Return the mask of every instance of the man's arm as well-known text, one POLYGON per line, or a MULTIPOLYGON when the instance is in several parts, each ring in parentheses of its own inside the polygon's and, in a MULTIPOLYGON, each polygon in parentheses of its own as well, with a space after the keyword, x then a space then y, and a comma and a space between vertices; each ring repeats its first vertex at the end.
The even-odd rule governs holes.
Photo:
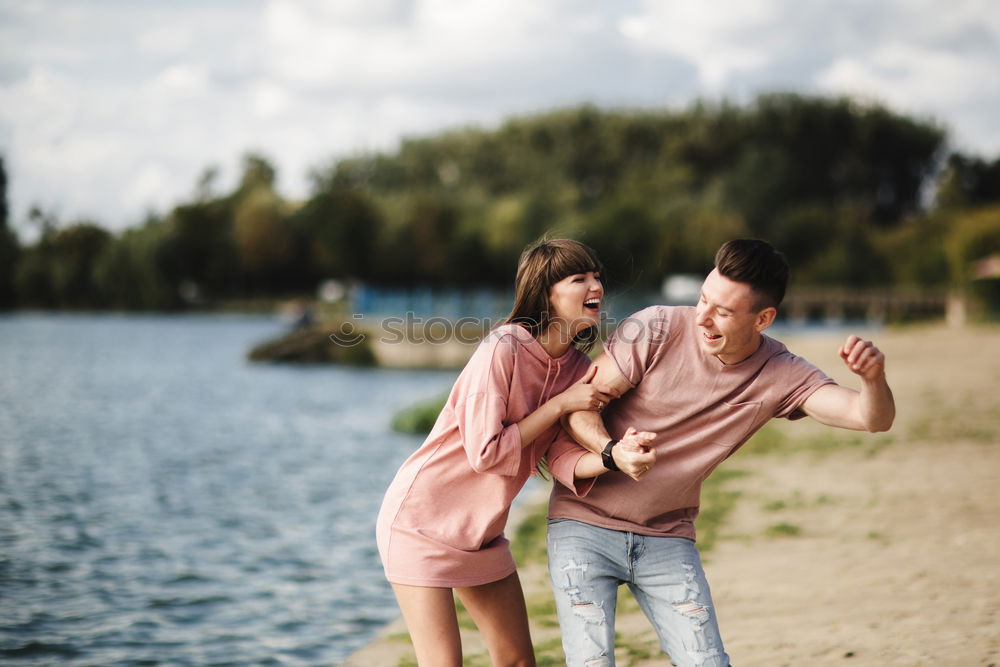
MULTIPOLYGON (((577 411, 563 417, 563 425, 572 437, 585 448, 594 453, 600 455, 607 443, 611 438, 607 431, 600 413, 592 411, 577 411)), ((606 387, 610 391, 616 394, 619 398, 631 389, 631 385, 618 369, 617 364, 603 352, 593 363, 597 370, 591 382, 606 387)))
MULTIPOLYGON (((589 411, 572 412, 562 419, 563 426, 572 437, 586 449, 596 454, 600 455, 608 442, 612 439, 607 430, 599 412, 589 411)), ((632 447, 623 442, 612 450, 612 455, 619 469, 635 479, 639 479, 655 463, 655 452, 640 446, 632 447)), ((616 363, 603 352, 593 363, 597 368, 596 374, 592 381, 616 394, 619 398, 631 389, 631 385, 619 370, 616 363)))
POLYGON ((837 385, 826 385, 815 391, 802 405, 802 410, 811 417, 824 424, 843 428, 873 432, 888 431, 894 421, 895 407, 892 393, 885 376, 885 356, 873 343, 851 335, 840 350, 840 356, 851 371, 861 378, 862 384, 860 392, 837 385))

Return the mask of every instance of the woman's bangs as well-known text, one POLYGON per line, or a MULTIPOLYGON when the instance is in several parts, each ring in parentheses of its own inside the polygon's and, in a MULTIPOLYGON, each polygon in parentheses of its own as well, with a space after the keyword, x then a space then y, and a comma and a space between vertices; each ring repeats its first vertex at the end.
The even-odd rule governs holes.
POLYGON ((597 258, 583 244, 572 244, 574 245, 560 247, 550 261, 549 270, 550 284, 554 284, 571 275, 582 274, 590 272, 601 273, 603 270, 597 258))

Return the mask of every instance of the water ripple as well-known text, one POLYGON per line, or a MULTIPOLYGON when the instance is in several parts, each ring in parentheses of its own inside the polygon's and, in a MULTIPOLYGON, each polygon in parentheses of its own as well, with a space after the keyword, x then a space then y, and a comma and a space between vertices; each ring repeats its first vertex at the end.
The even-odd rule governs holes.
POLYGON ((307 666, 335 664, 396 614, 391 591, 383 580, 374 545, 374 518, 383 492, 397 466, 417 442, 387 430, 392 411, 448 387, 454 374, 248 365, 242 356, 252 343, 275 332, 273 323, 263 318, 213 317, 0 316, 0 577, 0 662, 19 665, 118 666, 256 665, 307 666))

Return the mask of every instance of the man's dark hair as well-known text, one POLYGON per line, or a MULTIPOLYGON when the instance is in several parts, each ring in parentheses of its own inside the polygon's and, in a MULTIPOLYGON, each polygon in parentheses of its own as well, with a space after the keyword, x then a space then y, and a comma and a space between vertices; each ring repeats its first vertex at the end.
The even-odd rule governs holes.
POLYGON ((720 275, 734 281, 749 284, 757 297, 753 307, 755 313, 769 307, 777 308, 784 298, 789 276, 789 269, 785 256, 766 241, 754 239, 735 239, 722 244, 715 257, 715 265, 720 275))

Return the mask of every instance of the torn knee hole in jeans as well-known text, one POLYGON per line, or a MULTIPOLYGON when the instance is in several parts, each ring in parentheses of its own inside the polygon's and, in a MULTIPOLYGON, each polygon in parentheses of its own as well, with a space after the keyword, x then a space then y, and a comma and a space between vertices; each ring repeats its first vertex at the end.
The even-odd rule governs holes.
POLYGON ((600 604, 593 602, 573 602, 572 607, 573 613, 588 623, 603 624, 606 619, 604 611, 600 604))
POLYGON ((673 602, 674 609, 695 623, 699 625, 703 624, 709 620, 710 616, 708 607, 692 600, 673 602))

